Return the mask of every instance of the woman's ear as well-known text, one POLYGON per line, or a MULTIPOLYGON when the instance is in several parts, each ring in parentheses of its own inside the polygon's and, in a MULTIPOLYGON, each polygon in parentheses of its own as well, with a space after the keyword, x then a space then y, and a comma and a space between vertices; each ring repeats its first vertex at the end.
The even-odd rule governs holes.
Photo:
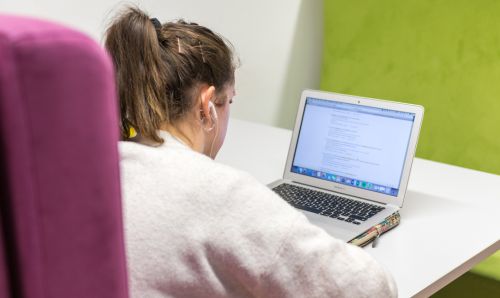
MULTIPOLYGON (((209 86, 208 84, 204 84, 201 86, 200 93, 200 97, 199 108, 201 112, 201 119, 208 119, 212 120, 210 116, 210 111, 209 102, 213 99, 215 98, 215 87, 213 86, 209 86)), ((212 123, 210 123, 211 127, 212 123)))

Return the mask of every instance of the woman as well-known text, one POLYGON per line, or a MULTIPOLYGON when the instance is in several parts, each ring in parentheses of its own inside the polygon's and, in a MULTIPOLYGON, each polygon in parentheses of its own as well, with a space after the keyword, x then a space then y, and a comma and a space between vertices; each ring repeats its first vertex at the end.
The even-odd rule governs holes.
POLYGON ((396 290, 391 277, 363 250, 333 238, 319 228, 310 224, 303 215, 249 175, 213 161, 224 140, 234 91, 234 71, 236 66, 231 49, 221 37, 203 26, 182 21, 161 24, 136 8, 129 8, 116 19, 106 33, 106 47, 113 59, 116 67, 121 115, 121 132, 124 140, 120 145, 126 243, 132 297, 248 297, 259 296, 282 297, 325 297, 396 296, 396 290))

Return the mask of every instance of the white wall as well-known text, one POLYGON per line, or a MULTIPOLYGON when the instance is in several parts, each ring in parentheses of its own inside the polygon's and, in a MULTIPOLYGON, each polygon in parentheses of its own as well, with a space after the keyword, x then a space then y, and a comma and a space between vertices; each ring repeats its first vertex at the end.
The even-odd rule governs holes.
POLYGON ((180 18, 199 23, 208 27, 228 38, 234 45, 242 63, 236 75, 237 96, 232 107, 232 117, 291 128, 294 122, 297 104, 302 88, 319 88, 322 45, 322 0, 255 0, 251 1, 231 0, 148 0, 129 2, 111 0, 0 0, 0 12, 12 12, 56 20, 86 32, 99 41, 113 12, 120 8, 122 3, 135 3, 162 22, 180 18))

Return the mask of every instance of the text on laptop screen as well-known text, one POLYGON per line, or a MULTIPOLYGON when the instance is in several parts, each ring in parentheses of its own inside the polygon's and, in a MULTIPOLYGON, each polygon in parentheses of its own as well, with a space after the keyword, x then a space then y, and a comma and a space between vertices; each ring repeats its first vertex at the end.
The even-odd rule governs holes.
POLYGON ((291 172, 300 174, 394 196, 398 194, 415 114, 379 108, 312 98, 307 97, 291 172))

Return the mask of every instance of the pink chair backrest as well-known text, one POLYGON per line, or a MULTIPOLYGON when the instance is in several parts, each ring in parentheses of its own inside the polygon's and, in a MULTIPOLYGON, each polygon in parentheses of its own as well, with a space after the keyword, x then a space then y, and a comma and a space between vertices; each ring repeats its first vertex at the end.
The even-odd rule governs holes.
POLYGON ((123 233, 117 144, 118 138, 118 112, 112 63, 105 52, 92 40, 79 32, 49 22, 0 14, 0 297, 48 297, 52 298, 83 297, 128 297, 123 233))

